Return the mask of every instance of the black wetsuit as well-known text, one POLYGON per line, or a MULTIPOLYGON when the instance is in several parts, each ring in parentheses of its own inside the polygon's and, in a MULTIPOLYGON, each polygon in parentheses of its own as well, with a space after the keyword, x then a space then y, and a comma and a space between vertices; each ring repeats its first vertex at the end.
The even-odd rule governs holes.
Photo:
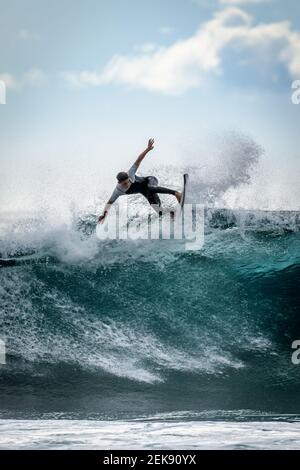
POLYGON ((137 177, 135 183, 134 181, 126 192, 127 195, 134 194, 142 194, 148 201, 152 205, 156 205, 160 207, 161 205, 161 201, 158 194, 168 194, 175 195, 175 190, 159 186, 158 185, 158 181, 156 177, 152 176, 146 177, 137 177))

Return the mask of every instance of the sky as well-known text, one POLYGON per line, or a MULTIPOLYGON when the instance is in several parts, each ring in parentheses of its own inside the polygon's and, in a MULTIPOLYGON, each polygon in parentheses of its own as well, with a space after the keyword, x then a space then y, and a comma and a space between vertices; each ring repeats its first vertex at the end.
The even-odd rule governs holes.
POLYGON ((300 106, 291 102, 293 80, 300 79, 300 4, 298 0, 54 0, 0 0, 0 78, 6 85, 6 105, 0 105, 0 152, 3 180, 0 203, 6 205, 14 192, 24 196, 33 185, 43 191, 43 181, 60 180, 62 185, 80 180, 89 191, 101 178, 110 179, 119 169, 125 169, 145 146, 149 137, 156 138, 155 163, 163 165, 180 163, 188 150, 197 157, 197 143, 214 134, 237 130, 250 136, 265 149, 267 161, 286 182, 299 173, 300 124, 300 106))

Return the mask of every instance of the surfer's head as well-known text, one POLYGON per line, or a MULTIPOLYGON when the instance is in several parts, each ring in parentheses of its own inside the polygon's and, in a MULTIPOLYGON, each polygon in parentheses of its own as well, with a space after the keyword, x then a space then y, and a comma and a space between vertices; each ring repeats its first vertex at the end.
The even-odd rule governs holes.
POLYGON ((117 175, 117 179, 119 184, 123 187, 126 188, 128 188, 130 183, 129 178, 129 176, 127 172, 119 172, 117 175))

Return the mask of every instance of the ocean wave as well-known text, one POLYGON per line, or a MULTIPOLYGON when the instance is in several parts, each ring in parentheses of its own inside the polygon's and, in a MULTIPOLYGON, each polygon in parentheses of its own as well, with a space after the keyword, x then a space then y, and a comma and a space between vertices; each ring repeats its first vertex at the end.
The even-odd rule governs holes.
MULTIPOLYGON (((4 406, 9 407, 11 402, 24 404, 24 410, 33 407, 44 411, 57 406, 67 410, 98 408, 103 414, 107 406, 112 410, 118 402, 129 413, 128 395, 138 394, 140 412, 171 407, 223 408, 222 399, 244 408, 243 396, 253 408, 286 409, 287 398, 300 387, 298 368, 291 362, 291 342, 300 338, 299 305, 299 212, 236 211, 211 208, 205 210, 205 243, 200 251, 187 252, 182 244, 171 240, 99 241, 94 233, 96 216, 92 213, 75 216, 69 225, 61 225, 37 218, 8 222, 1 232, 0 294, 1 300, 0 337, 5 339, 7 351, 7 365, 0 368, 0 388, 4 406), (23 386, 34 390, 39 402, 33 405, 20 395, 23 386), (93 398, 90 404, 83 396, 87 389, 93 398), (49 402, 49 391, 56 399, 49 402), (108 406, 108 396, 112 397, 108 406)), ((297 410, 297 403, 291 404, 290 411, 297 410)))

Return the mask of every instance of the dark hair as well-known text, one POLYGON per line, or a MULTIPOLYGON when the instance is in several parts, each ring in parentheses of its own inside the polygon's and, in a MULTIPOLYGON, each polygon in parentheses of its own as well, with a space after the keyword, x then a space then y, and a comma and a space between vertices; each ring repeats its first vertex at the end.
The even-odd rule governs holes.
POLYGON ((120 172, 117 174, 117 178, 118 182, 120 182, 124 181, 129 178, 129 177, 128 173, 124 172, 120 172))

